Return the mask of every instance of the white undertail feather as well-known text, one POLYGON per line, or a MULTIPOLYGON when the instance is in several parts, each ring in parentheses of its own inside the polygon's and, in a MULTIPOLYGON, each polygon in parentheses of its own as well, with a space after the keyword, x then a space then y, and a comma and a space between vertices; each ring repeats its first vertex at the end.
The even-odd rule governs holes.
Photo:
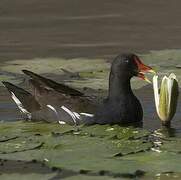
POLYGON ((18 98, 17 98, 13 92, 11 92, 11 96, 14 101, 15 102, 22 113, 27 115, 28 119, 31 119, 31 113, 25 109, 23 105, 18 98))

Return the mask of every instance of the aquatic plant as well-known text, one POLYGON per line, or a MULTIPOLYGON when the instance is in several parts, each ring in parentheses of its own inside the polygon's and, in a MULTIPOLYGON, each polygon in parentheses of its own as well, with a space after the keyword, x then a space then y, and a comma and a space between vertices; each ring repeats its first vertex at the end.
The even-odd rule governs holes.
POLYGON ((166 76, 164 76, 161 82, 160 89, 159 91, 158 82, 158 75, 155 75, 153 78, 153 85, 155 102, 156 110, 159 117, 162 122, 163 125, 170 125, 170 123, 176 111, 177 106, 177 102, 179 93, 179 90, 178 81, 175 74, 171 73, 168 77, 166 76))

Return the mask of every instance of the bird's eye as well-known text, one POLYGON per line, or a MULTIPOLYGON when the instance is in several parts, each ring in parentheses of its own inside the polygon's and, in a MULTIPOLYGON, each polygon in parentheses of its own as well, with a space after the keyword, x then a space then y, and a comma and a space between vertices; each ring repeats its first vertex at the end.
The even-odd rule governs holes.
POLYGON ((129 63, 129 60, 127 59, 126 58, 125 63, 129 63))

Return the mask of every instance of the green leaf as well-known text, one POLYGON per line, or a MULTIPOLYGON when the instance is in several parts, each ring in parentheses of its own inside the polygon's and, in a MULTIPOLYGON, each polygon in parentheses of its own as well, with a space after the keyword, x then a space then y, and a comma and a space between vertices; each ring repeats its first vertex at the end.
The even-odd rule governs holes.
POLYGON ((0 153, 3 153, 4 154, 18 152, 25 151, 34 149, 39 148, 43 145, 43 142, 39 142, 35 137, 32 136, 30 137, 21 138, 11 139, 5 142, 1 142, 0 145, 0 153))
POLYGON ((0 132, 0 136, 7 132, 11 135, 17 134, 18 138, 10 140, 0 143, 0 158, 6 158, 12 160, 30 161, 34 159, 38 161, 44 162, 50 167, 56 167, 69 169, 75 171, 85 170, 100 171, 104 170, 108 171, 112 171, 116 173, 120 172, 120 166, 122 166, 121 172, 126 173, 133 173, 137 170, 138 164, 135 162, 129 163, 125 166, 124 162, 120 158, 120 154, 123 158, 126 155, 147 151, 153 146, 151 142, 146 140, 148 135, 151 134, 148 131, 130 127, 111 126, 107 125, 103 126, 99 125, 78 127, 74 127, 65 125, 42 123, 33 123, 18 122, 10 124, 2 124, 1 128, 7 129, 0 132))

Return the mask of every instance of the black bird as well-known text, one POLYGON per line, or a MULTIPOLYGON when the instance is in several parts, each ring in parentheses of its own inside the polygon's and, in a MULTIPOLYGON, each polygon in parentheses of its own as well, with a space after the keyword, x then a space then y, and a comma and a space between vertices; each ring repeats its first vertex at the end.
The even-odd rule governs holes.
POLYGON ((99 109, 96 112, 94 116, 94 120, 90 121, 90 123, 107 124, 120 124, 134 123, 142 121, 143 116, 143 112, 141 104, 137 98, 132 91, 130 81, 133 76, 136 76, 140 78, 149 82, 150 82, 144 75, 145 72, 149 72, 154 73, 156 72, 150 67, 143 64, 140 59, 136 55, 132 54, 124 54, 117 56, 114 60, 112 64, 109 79, 109 90, 107 99, 105 99, 103 103, 99 109))
POLYGON ((144 75, 145 72, 154 72, 152 68, 143 64, 139 58, 134 54, 129 53, 127 54, 122 54, 116 57, 113 62, 111 68, 109 79, 109 87, 108 96, 101 105, 97 105, 91 99, 87 97, 81 92, 67 86, 46 78, 27 70, 22 70, 25 74, 31 77, 29 81, 33 88, 33 95, 23 89, 16 86, 8 82, 2 82, 9 91, 13 99, 18 106, 21 112, 25 115, 26 119, 33 120, 57 121, 60 123, 77 124, 83 123, 86 124, 121 124, 130 123, 141 122, 143 117, 143 112, 142 107, 139 101, 133 93, 131 88, 130 81, 133 76, 137 76, 144 80, 148 80, 144 75), (87 113, 80 113, 85 112, 87 113))

